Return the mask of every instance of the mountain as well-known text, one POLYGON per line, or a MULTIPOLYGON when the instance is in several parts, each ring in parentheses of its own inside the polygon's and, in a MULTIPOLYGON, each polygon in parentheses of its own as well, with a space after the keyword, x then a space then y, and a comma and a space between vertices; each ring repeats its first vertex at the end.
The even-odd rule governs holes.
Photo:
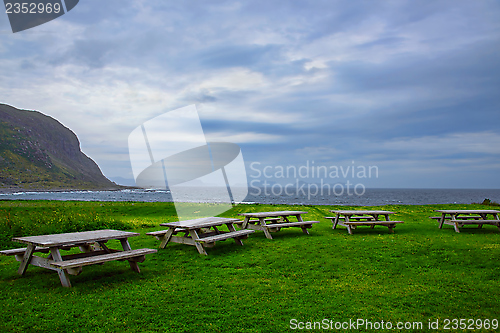
POLYGON ((37 111, 20 110, 8 105, 0 104, 0 189, 56 190, 61 189, 116 189, 120 187, 107 179, 93 160, 81 152, 79 140, 75 134, 56 120, 37 111))

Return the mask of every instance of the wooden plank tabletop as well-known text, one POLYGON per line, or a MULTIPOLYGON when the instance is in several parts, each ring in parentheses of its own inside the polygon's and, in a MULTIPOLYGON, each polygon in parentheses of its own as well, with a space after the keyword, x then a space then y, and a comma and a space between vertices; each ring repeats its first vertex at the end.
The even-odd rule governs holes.
POLYGON ((330 210, 330 212, 346 215, 368 215, 375 214, 380 215, 391 214, 395 214, 395 213, 391 211, 375 210, 330 210))
POLYGON ((261 212, 243 213, 237 214, 243 216, 259 218, 260 217, 265 217, 286 216, 290 216, 297 215, 306 214, 309 212, 303 211, 273 211, 269 212, 261 212))
POLYGON ((446 214, 496 214, 500 213, 500 211, 496 210, 435 210, 436 212, 440 212, 446 214))
POLYGON ((124 231, 107 229, 105 230, 100 230, 81 232, 46 235, 20 237, 16 237, 12 239, 14 241, 27 244, 33 244, 37 246, 50 247, 72 244, 79 244, 87 242, 92 242, 103 241, 113 239, 121 239, 141 235, 138 233, 128 232, 124 231))
POLYGON ((235 222, 241 220, 234 218, 212 217, 206 217, 208 218, 203 218, 174 222, 162 223, 159 225, 164 226, 181 228, 190 229, 195 229, 221 225, 227 223, 235 222))

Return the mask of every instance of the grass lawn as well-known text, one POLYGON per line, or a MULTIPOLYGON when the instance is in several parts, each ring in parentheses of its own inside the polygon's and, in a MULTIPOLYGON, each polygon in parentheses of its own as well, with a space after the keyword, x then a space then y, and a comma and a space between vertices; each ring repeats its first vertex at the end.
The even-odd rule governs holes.
MULTIPOLYGON (((146 257, 139 274, 134 273, 125 261, 85 267, 79 276, 70 276, 73 288, 63 288, 55 272, 31 266, 23 277, 17 275, 18 262, 12 257, 0 256, 0 332, 263 332, 320 331, 317 322, 335 331, 389 331, 381 329, 375 330, 376 326, 392 324, 395 332, 397 323, 408 323, 404 332, 440 331, 495 331, 491 323, 500 318, 500 233, 495 226, 464 227, 459 235, 447 224, 441 231, 429 216, 437 216, 434 209, 491 209, 481 205, 394 205, 361 208, 384 209, 398 212, 391 219, 406 221, 396 227, 393 235, 384 227, 358 227, 351 236, 342 226, 332 231, 330 222, 323 216, 331 216, 330 209, 358 209, 362 207, 261 205, 239 205, 221 216, 236 217, 240 212, 282 210, 304 210, 309 212, 303 218, 322 221, 310 230, 310 235, 304 235, 299 228, 285 229, 273 235, 273 240, 267 240, 262 232, 256 232, 246 239, 242 248, 229 239, 207 250, 208 256, 199 255, 195 247, 175 244, 146 257), (374 329, 336 329, 332 326, 359 319, 371 322, 374 329), (445 320, 465 319, 466 330, 456 329, 453 321, 444 329, 445 320), (469 319, 490 323, 489 329, 479 329, 469 319), (429 322, 437 322, 439 330, 429 330, 429 322)), ((21 246, 8 240, 13 236, 88 230, 100 228, 117 228, 141 233, 140 237, 130 238, 132 248, 157 248, 160 242, 144 233, 162 229, 158 223, 176 220, 172 203, 17 201, 0 201, 0 245, 3 249, 21 246)))

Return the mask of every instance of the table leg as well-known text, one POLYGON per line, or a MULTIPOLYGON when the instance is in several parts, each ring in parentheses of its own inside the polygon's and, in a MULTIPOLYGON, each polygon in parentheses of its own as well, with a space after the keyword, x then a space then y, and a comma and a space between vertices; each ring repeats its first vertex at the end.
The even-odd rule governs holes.
MULTIPOLYGON (((131 251, 131 248, 127 238, 122 238, 124 239, 120 239, 120 242, 124 251, 131 251)), ((130 266, 132 270, 138 273, 140 273, 140 269, 139 268, 138 263, 132 260, 128 260, 130 266)))
POLYGON ((451 221, 453 224, 454 228, 457 233, 460 233, 459 228, 459 227, 457 219, 457 214, 451 214, 451 221))
MULTIPOLYGON (((61 269, 56 269, 63 287, 71 287, 71 284, 69 278, 66 273, 65 270, 61 269)), ((60 253, 58 248, 51 248, 50 250, 52 257, 55 262, 63 261, 60 253)))
POLYGON ((441 230, 444 223, 446 215, 446 213, 442 213, 442 216, 440 220, 439 227, 441 230))
POLYGON ((23 275, 24 275, 31 260, 33 256, 34 248, 35 250, 35 245, 31 244, 29 244, 21 262, 20 266, 18 270, 18 274, 23 275))
POLYGON ((102 241, 98 242, 99 247, 104 251, 107 253, 111 253, 110 252, 109 248, 104 244, 108 241, 102 241))
POLYGON ((162 237, 160 245, 160 248, 164 249, 170 240, 174 232, 175 228, 176 227, 169 227, 169 228, 166 234, 162 237))
MULTIPOLYGON (((347 227, 348 233, 352 235, 353 234, 351 225, 347 223, 344 225, 347 227)), ((345 215, 345 222, 349 222, 349 215, 345 215)))
POLYGON ((251 218, 247 216, 246 215, 242 224, 242 228, 241 226, 242 229, 247 229, 248 224, 250 219, 251 218))
POLYGON ((493 219, 496 220, 495 224, 500 231, 500 224, 499 217, 497 213, 493 213, 495 214, 491 214, 493 215, 493 219))
POLYGON ((266 226, 265 218, 263 217, 259 217, 259 223, 263 230, 265 234, 266 238, 271 239, 273 239, 269 230, 266 226))
MULTIPOLYGON (((309 233, 305 225, 302 225, 301 228, 303 233, 309 235, 309 233)), ((296 215, 296 217, 299 222, 303 222, 303 220, 300 214, 298 215, 296 215)))
POLYGON ((196 247, 199 253, 204 255, 208 255, 205 250, 201 243, 200 243, 195 240, 199 239, 199 236, 196 229, 191 229, 190 232, 191 237, 194 242, 194 244, 196 247))
POLYGON ((345 225, 347 226, 348 233, 352 235, 353 234, 352 230, 351 225, 347 224, 349 225, 345 225))
MULTIPOLYGON (((474 220, 478 220, 481 219, 486 220, 488 219, 488 215, 484 215, 484 218, 483 215, 479 215, 481 216, 480 218, 474 217, 474 220)), ((483 227, 484 226, 480 223, 478 223, 477 227, 478 229, 482 229, 483 227)))
POLYGON ((332 228, 333 229, 335 229, 338 224, 340 215, 341 214, 337 213, 336 214, 332 228))
MULTIPOLYGON (((487 218, 488 214, 480 214, 481 218, 481 219, 486 220, 487 220, 487 218)), ((478 224, 478 228, 481 228, 482 226, 482 224, 478 224)), ((495 215, 497 214, 492 214, 495 219, 495 215)), ((497 225, 498 227, 498 224, 497 225)), ((500 230, 500 227, 499 228, 500 230)))
MULTIPOLYGON (((227 226, 230 232, 234 232, 237 230, 234 227, 233 223, 232 222, 230 223, 226 223, 227 226)), ((234 238, 234 239, 236 243, 237 244, 243 246, 243 243, 241 239, 239 238, 234 238)))

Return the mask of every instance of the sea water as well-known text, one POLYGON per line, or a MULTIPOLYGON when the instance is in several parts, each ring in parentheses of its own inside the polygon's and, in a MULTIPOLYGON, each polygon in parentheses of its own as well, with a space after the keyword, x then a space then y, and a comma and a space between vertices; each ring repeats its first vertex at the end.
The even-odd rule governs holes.
MULTIPOLYGON (((365 188, 363 192, 345 191, 341 193, 316 193, 309 191, 288 191, 291 195, 284 193, 277 195, 272 193, 270 189, 261 189, 260 193, 255 190, 251 190, 243 202, 246 203, 312 205, 347 205, 368 206, 394 204, 443 204, 456 203, 460 204, 481 203, 485 198, 495 202, 500 202, 500 190, 496 189, 375 189, 365 188)), ((131 201, 154 202, 173 202, 171 192, 167 190, 126 189, 111 191, 63 191, 41 192, 17 192, 0 194, 0 200, 65 200, 88 201, 131 201)), ((209 187, 203 187, 198 190, 195 198, 194 196, 179 199, 184 202, 223 202, 228 199, 221 197, 214 197, 213 192, 209 187)))

